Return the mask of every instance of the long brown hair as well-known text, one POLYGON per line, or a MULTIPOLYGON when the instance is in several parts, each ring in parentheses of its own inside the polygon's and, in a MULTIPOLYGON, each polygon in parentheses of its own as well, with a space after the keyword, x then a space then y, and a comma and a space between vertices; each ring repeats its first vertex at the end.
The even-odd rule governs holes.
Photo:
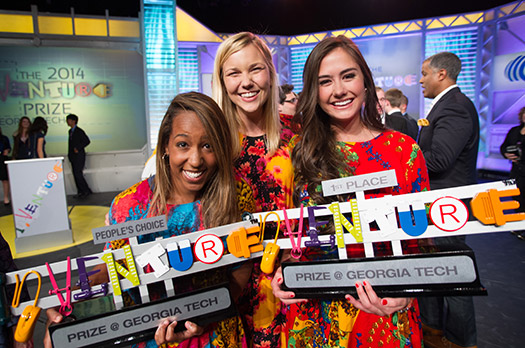
POLYGON ((13 159, 16 159, 18 155, 19 147, 19 142, 21 138, 24 134, 24 129, 22 126, 22 122, 23 120, 27 120, 29 122, 29 126, 27 127, 25 136, 28 137, 29 135, 29 130, 31 126, 31 120, 26 116, 22 116, 19 121, 17 129, 13 135, 14 144, 13 145, 13 150, 12 155, 13 159))
POLYGON ((223 113, 217 104, 209 97, 196 91, 177 95, 172 101, 160 125, 156 157, 156 168, 155 185, 150 205, 149 217, 166 213, 166 203, 173 189, 168 156, 164 156, 172 131, 173 120, 182 112, 193 111, 202 123, 207 134, 217 162, 217 170, 202 189, 201 201, 203 210, 203 219, 205 227, 214 227, 234 222, 240 220, 237 211, 237 201, 233 173, 233 165, 231 135, 223 113))
POLYGON ((48 130, 48 126, 47 121, 42 117, 38 116, 36 117, 35 117, 29 129, 29 134, 33 134, 40 133, 46 135, 48 130))
POLYGON ((358 48, 353 41, 343 36, 328 37, 315 46, 306 61, 303 73, 303 90, 300 95, 294 122, 300 125, 301 133, 301 139, 294 149, 292 156, 293 165, 296 174, 294 195, 294 203, 298 204, 300 192, 306 187, 311 198, 318 204, 329 204, 333 199, 324 198, 317 188, 321 181, 340 177, 340 171, 352 174, 336 148, 337 144, 335 135, 332 129, 330 116, 322 110, 318 103, 319 87, 319 71, 322 60, 336 48, 341 48, 353 58, 362 71, 366 96, 363 108, 361 110, 360 120, 366 128, 380 131, 384 129, 376 106, 378 102, 371 71, 358 48))
POLYGON ((229 97, 223 79, 223 66, 227 59, 244 48, 249 45, 254 45, 262 55, 270 74, 270 89, 268 97, 263 107, 263 113, 265 120, 265 130, 269 153, 273 153, 280 146, 280 119, 278 111, 278 85, 277 76, 273 62, 271 52, 267 45, 259 38, 255 34, 248 32, 241 32, 230 37, 223 42, 218 48, 214 64, 212 91, 213 97, 223 111, 226 117, 231 130, 234 143, 235 157, 241 152, 241 147, 238 134, 242 128, 241 120, 238 116, 236 106, 229 97))

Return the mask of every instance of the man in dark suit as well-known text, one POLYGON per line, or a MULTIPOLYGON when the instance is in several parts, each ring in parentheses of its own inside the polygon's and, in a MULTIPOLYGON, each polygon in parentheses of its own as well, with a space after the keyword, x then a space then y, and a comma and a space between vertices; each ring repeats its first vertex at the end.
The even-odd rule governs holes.
POLYGON ((402 133, 407 134, 408 128, 407 122, 404 117, 396 115, 392 116, 386 115, 386 101, 385 94, 384 90, 380 87, 376 86, 376 91, 377 97, 379 102, 377 106, 379 112, 381 116, 382 121, 386 126, 388 128, 398 131, 402 133))
POLYGON ((70 113, 66 118, 66 122, 70 128, 69 132, 68 151, 68 157, 71 163, 74 178, 77 189, 77 195, 74 197, 81 198, 90 195, 92 192, 87 183, 84 177, 83 172, 86 157, 84 148, 90 144, 90 139, 82 129, 77 126, 78 120, 78 116, 70 113))
MULTIPOLYGON (((425 158, 429 175, 431 189, 440 189, 477 183, 476 166, 479 142, 479 123, 478 114, 472 101, 462 93, 456 84, 457 77, 461 70, 461 61, 454 53, 442 52, 428 58, 423 62, 421 83, 424 97, 433 99, 432 107, 427 117, 428 125, 421 127, 418 141, 425 158)), ((425 347, 476 347, 476 325, 472 297, 466 296, 456 297, 432 297, 419 299, 423 326, 425 347)), ((465 241, 465 236, 438 238, 434 240, 436 245, 451 244, 465 241)))
POLYGON ((418 132, 418 128, 417 124, 415 120, 409 117, 404 115, 401 111, 401 105, 403 97, 402 91, 396 88, 391 88, 385 92, 385 110, 387 114, 386 119, 390 118, 394 116, 404 118, 406 122, 406 134, 416 140, 418 132))

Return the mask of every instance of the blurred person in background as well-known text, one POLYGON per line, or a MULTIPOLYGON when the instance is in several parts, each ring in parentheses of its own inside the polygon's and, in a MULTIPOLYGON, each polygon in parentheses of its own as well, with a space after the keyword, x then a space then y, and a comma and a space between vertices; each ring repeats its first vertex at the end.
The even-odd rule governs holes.
MULTIPOLYGON (((500 148, 500 152, 504 157, 512 162, 510 176, 516 180, 516 185, 520 191, 520 195, 514 198, 519 202, 520 206, 517 210, 519 212, 525 212, 525 156, 522 154, 525 146, 525 107, 522 107, 518 113, 519 125, 510 129, 505 139, 500 148)), ((525 231, 512 231, 520 240, 525 240, 525 231)))

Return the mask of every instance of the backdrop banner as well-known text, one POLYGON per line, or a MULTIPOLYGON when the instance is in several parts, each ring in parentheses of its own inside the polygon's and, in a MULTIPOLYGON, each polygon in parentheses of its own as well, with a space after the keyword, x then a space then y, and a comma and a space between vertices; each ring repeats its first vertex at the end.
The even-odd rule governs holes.
POLYGON ((49 128, 46 138, 46 152, 53 154, 67 153, 68 128, 65 118, 70 112, 79 116, 79 126, 85 130, 91 140, 89 152, 98 152, 137 149, 142 148, 147 141, 146 130, 144 86, 142 57, 135 51, 84 48, 39 47, 9 47, 3 46, 0 50, 0 126, 4 135, 10 136, 16 131, 20 117, 27 116, 32 120, 39 115, 47 120, 49 128))
POLYGON ((420 75, 422 44, 421 34, 390 37, 379 40, 372 39, 366 40, 355 40, 368 64, 373 74, 375 85, 383 88, 385 92, 389 89, 394 88, 400 89, 409 100, 407 112, 410 116, 416 119, 419 119, 421 95, 419 81, 420 75))

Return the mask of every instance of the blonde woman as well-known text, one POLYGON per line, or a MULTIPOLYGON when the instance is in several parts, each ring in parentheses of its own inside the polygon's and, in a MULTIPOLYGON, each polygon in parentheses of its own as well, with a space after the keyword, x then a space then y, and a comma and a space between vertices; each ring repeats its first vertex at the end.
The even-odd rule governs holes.
MULTIPOLYGON (((289 123, 279 117, 278 108, 278 82, 270 50, 262 40, 252 33, 243 32, 226 39, 220 46, 216 54, 213 78, 213 96, 223 111, 232 133, 236 157, 234 166, 240 212, 262 212, 291 207, 292 169, 287 149, 283 146, 290 138, 282 129, 289 129, 289 123)), ((249 286, 245 290, 240 306, 247 323, 247 331, 253 333, 252 342, 255 347, 267 345, 278 346, 280 325, 284 319, 279 300, 274 297, 271 291, 271 276, 260 273, 259 262, 255 262, 249 286)))

